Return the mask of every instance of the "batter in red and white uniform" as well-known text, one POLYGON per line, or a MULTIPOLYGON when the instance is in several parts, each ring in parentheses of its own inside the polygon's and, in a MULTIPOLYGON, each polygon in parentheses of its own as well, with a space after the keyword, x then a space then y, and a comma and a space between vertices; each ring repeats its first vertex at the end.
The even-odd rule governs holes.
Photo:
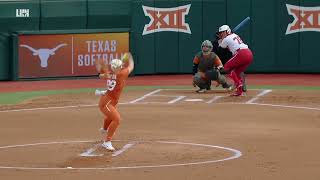
POLYGON ((243 93, 242 85, 243 87, 242 80, 240 74, 245 71, 252 62, 253 60, 253 56, 251 51, 248 47, 248 45, 244 44, 240 37, 236 34, 231 32, 231 30, 228 25, 224 25, 219 28, 219 37, 220 35, 221 39, 219 42, 219 46, 223 48, 227 48, 232 52, 233 56, 224 66, 225 71, 230 73, 229 75, 233 80, 235 84, 236 90, 236 92, 231 96, 241 96, 243 93))

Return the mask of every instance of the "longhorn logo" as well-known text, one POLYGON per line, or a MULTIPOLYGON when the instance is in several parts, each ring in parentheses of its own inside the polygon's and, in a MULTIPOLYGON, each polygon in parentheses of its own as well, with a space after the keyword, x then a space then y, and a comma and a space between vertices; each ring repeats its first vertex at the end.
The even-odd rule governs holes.
POLYGON ((45 49, 43 48, 39 49, 35 49, 27 45, 22 44, 22 45, 19 46, 22 47, 23 47, 28 49, 32 51, 34 56, 39 56, 40 60, 40 65, 42 68, 46 68, 48 66, 48 62, 49 58, 51 55, 55 55, 55 52, 60 48, 64 46, 67 46, 67 44, 61 44, 56 47, 52 49, 45 49))
POLYGON ((320 7, 306 7, 290 5, 291 4, 286 4, 288 14, 294 17, 294 21, 289 24, 286 31, 286 35, 289 34, 306 31, 316 31, 320 32, 320 21, 319 23, 320 17, 320 7))
POLYGON ((185 33, 191 34, 191 31, 188 23, 185 22, 185 16, 188 15, 191 4, 186 5, 172 8, 158 8, 152 7, 142 6, 144 13, 144 15, 149 17, 151 19, 150 20, 149 24, 146 24, 143 31, 142 35, 144 35, 157 32, 166 31, 184 32, 185 33))

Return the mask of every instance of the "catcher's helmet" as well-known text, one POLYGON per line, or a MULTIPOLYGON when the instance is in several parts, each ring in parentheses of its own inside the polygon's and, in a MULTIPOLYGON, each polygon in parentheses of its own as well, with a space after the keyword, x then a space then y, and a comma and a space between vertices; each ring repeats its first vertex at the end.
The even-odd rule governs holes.
POLYGON ((119 59, 113 59, 110 64, 112 71, 116 71, 117 69, 121 69, 122 67, 123 62, 119 59))
POLYGON ((201 49, 203 54, 207 54, 211 52, 213 47, 212 43, 210 42, 212 41, 206 40, 202 42, 201 49))
POLYGON ((226 31, 228 34, 231 33, 231 30, 229 26, 227 25, 224 25, 220 26, 218 31, 220 32, 218 33, 226 31))

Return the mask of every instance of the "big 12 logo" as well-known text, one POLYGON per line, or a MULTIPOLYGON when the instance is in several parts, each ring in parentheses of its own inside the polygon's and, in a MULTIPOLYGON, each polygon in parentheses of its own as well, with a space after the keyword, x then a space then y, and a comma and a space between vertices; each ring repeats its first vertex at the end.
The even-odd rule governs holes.
POLYGON ((287 10, 289 15, 292 15, 294 18, 293 22, 291 22, 288 26, 286 31, 286 35, 289 34, 306 31, 320 31, 320 24, 319 19, 320 11, 320 7, 308 7, 296 6, 288 4, 286 4, 287 10))
POLYGON ((144 13, 144 15, 149 17, 150 18, 150 22, 144 26, 144 29, 142 35, 146 35, 152 33, 164 31, 168 31, 181 32, 191 34, 191 31, 188 23, 185 22, 185 16, 188 15, 190 8, 191 4, 170 8, 159 8, 144 6, 142 6, 144 13))

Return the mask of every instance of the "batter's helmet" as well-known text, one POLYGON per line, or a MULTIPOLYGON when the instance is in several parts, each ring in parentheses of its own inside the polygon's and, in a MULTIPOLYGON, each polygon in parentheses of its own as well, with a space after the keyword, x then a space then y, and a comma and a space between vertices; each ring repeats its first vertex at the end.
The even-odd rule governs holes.
POLYGON ((228 34, 231 33, 231 30, 229 26, 227 25, 223 25, 221 26, 220 26, 218 31, 221 32, 222 32, 226 31, 228 34))

